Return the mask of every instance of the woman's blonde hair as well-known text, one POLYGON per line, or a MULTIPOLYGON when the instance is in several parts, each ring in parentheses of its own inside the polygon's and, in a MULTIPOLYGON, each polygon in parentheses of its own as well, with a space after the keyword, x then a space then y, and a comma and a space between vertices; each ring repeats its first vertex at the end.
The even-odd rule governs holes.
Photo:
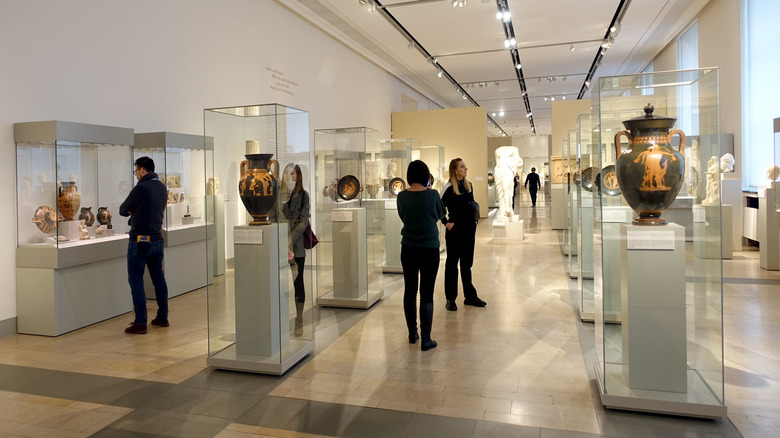
MULTIPOLYGON (((450 161, 449 168, 449 179, 451 184, 453 188, 453 192, 457 195, 460 195, 458 180, 457 175, 457 169, 459 165, 463 160, 460 158, 456 158, 450 161)), ((464 176, 463 181, 467 192, 472 192, 472 184, 464 176)))

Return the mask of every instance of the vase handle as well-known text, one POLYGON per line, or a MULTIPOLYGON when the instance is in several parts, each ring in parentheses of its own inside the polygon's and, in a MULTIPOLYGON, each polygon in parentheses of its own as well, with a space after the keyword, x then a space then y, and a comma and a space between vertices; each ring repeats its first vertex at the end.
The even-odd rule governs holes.
POLYGON ((683 155, 684 149, 684 147, 686 139, 684 132, 678 129, 674 129, 676 130, 671 130, 669 134, 668 133, 667 141, 671 148, 671 138, 677 133, 680 137, 679 153, 683 155))
POLYGON ((630 142, 629 131, 624 130, 617 133, 614 138, 616 153, 615 161, 616 160, 622 155, 622 153, 619 140, 622 135, 625 135, 628 140, 629 138, 629 144, 630 142))
POLYGON ((239 171, 240 169, 240 175, 242 176, 246 174, 248 166, 248 162, 247 160, 243 160, 240 164, 239 171))
POLYGON ((266 165, 266 168, 271 174, 274 178, 275 179, 277 179, 278 168, 278 164, 277 160, 269 159, 266 165), (271 164, 273 164, 273 173, 270 168, 271 164))

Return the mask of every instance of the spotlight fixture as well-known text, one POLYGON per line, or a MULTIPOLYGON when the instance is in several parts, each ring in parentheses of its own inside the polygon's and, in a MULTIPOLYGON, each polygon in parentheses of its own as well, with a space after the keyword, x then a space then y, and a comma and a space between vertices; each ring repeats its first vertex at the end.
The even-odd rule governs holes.
POLYGON ((495 84, 497 86, 499 86, 500 82, 498 81, 496 81, 495 84))
POLYGON ((467 99, 466 94, 463 94, 462 97, 464 100, 467 99))
POLYGON ((528 112, 526 115, 527 118, 530 118, 532 116, 532 112, 528 112))
POLYGON ((508 11, 500 11, 496 13, 496 18, 503 21, 504 22, 506 22, 510 21, 511 17, 511 13, 508 11))
POLYGON ((490 116, 495 117, 496 115, 496 113, 494 112, 490 114, 492 115, 490 116))
POLYGON ((468 1, 466 0, 451 0, 451 3, 452 7, 462 7, 468 4, 468 1))
POLYGON ((521 63, 518 62, 515 66, 516 69, 519 70, 522 68, 522 67, 521 63))
POLYGON ((562 98, 564 100, 566 100, 566 95, 563 95, 562 98))
POLYGON ((512 38, 506 39, 504 42, 504 44, 506 48, 515 47, 517 43, 516 39, 514 37, 512 38))
POLYGON ((500 111, 499 113, 499 117, 503 117, 505 113, 503 112, 505 111, 500 111))
POLYGON ((585 87, 588 88, 590 87, 590 81, 585 81, 585 87))
POLYGON ((544 101, 548 101, 548 97, 546 95, 544 98, 544 101))
POLYGON ((562 79, 562 81, 566 81, 567 77, 565 76, 563 76, 562 79))
POLYGON ((414 47, 414 43, 412 42, 410 42, 407 47, 409 48, 407 49, 413 49, 414 47))
POLYGON ((440 69, 437 74, 437 77, 441 78, 443 74, 443 73, 440 69))
POLYGON ((575 51, 575 46, 572 44, 571 44, 569 49, 571 53, 572 52, 575 51))
POLYGON ((552 101, 555 101, 555 96, 553 96, 549 99, 552 101))

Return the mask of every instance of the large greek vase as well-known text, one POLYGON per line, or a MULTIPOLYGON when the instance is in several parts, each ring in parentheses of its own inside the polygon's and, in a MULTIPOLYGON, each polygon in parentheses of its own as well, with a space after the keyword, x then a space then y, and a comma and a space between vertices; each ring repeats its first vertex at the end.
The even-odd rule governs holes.
POLYGON ((676 122, 675 118, 651 115, 655 107, 649 104, 644 108, 645 116, 623 121, 626 131, 618 132, 615 136, 616 160, 616 172, 622 195, 628 204, 640 216, 632 222, 639 225, 664 225, 668 222, 660 216, 674 201, 682 185, 685 167, 683 152, 685 141, 685 134, 679 130, 670 130, 676 122), (671 147, 671 138, 676 134, 680 136, 680 145, 678 152, 671 147), (624 134, 629 140, 628 150, 621 152, 620 138, 624 134))
POLYGON ((278 163, 271 158, 273 154, 249 154, 244 156, 248 159, 240 163, 240 171, 241 175, 238 186, 241 199, 245 207, 254 220, 248 224, 253 226, 271 224, 267 217, 275 205, 277 196, 277 179, 278 163), (273 172, 267 167, 273 163, 273 172))

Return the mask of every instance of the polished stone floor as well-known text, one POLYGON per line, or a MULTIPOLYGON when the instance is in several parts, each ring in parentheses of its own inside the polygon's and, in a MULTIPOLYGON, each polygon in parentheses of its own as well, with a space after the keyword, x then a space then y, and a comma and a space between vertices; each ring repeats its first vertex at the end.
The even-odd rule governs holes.
POLYGON ((516 209, 526 222, 524 242, 493 240, 489 220, 479 223, 473 280, 487 308, 461 306, 457 312, 447 312, 443 305, 443 258, 437 283, 433 335, 440 347, 426 352, 407 343, 402 308, 401 275, 384 275, 385 298, 368 310, 312 308, 316 351, 281 377, 217 370, 206 367, 207 343, 206 290, 200 290, 171 299, 170 328, 150 327, 149 335, 131 336, 121 333, 132 317, 128 314, 55 338, 13 335, 0 339, 0 437, 320 437, 654 437, 759 437, 780 435, 780 274, 759 269, 756 251, 741 251, 724 264, 724 304, 726 400, 729 419, 707 420, 606 410, 600 406, 593 374, 593 325, 578 320, 576 309, 576 281, 566 276, 559 232, 550 229, 549 208, 542 199, 534 209, 522 194, 516 209))

